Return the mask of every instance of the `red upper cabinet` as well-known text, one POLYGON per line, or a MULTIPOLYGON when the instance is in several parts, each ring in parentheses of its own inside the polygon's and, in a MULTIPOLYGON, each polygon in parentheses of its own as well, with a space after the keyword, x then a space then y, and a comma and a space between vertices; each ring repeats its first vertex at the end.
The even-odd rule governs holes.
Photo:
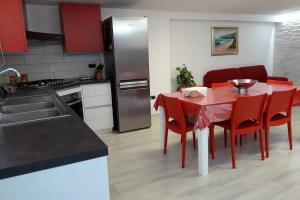
POLYGON ((103 44, 102 32, 101 21, 101 9, 99 5, 88 4, 72 3, 62 3, 60 6, 62 29, 65 36, 65 52, 76 53, 101 52, 104 49, 103 44))
POLYGON ((0 41, 2 45, 3 52, 7 53, 14 52, 26 52, 28 48, 27 46, 27 42, 26 38, 24 21, 23 8, 22 0, 0 0, 0 41))

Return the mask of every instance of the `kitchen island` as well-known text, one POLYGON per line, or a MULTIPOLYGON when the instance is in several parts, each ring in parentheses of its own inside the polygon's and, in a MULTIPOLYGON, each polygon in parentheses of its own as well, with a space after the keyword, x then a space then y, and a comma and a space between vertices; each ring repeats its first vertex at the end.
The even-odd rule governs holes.
POLYGON ((106 145, 67 105, 60 100, 53 90, 49 89, 23 89, 16 91, 11 98, 19 97, 43 95, 47 94, 57 98, 68 112, 67 116, 3 126, 0 127, 0 200, 19 200, 23 199, 38 200, 66 200, 66 199, 79 200, 86 199, 109 200, 109 191, 107 161, 108 149, 106 145))

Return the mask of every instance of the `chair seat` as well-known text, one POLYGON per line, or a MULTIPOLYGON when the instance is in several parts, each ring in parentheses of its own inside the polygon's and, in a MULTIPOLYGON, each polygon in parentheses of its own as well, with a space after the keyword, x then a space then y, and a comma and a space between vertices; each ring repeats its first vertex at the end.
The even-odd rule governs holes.
POLYGON ((288 122, 289 122, 289 117, 283 114, 279 113, 275 115, 271 118, 270 123, 271 126, 275 126, 285 124, 288 122))
MULTIPOLYGON (((252 120, 248 120, 244 122, 243 122, 236 128, 236 132, 237 134, 242 133, 247 133, 255 131, 259 129, 260 127, 260 126, 256 121, 252 120)), ((230 130, 231 122, 232 121, 228 120, 226 121, 221 122, 214 124, 216 125, 224 128, 225 129, 230 130)))
MULTIPOLYGON (((178 123, 176 120, 172 120, 167 123, 169 129, 176 133, 180 134, 182 132, 178 123)), ((186 123, 187 129, 186 131, 188 132, 193 130, 194 128, 194 124, 187 122, 186 123)))

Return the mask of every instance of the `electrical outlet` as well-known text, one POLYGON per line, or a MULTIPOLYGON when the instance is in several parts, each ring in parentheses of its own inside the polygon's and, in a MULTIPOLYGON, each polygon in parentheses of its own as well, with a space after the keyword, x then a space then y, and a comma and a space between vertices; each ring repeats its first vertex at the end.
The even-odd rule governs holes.
POLYGON ((88 64, 88 68, 96 68, 96 64, 94 63, 90 64, 88 64))

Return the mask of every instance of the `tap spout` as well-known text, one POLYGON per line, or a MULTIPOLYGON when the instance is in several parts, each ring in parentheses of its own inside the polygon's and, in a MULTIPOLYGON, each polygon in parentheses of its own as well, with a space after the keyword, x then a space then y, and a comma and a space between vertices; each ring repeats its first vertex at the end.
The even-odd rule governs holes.
POLYGON ((11 72, 14 72, 17 76, 19 79, 21 76, 21 75, 16 69, 12 68, 8 68, 2 71, 0 71, 0 76, 3 76, 11 72))

